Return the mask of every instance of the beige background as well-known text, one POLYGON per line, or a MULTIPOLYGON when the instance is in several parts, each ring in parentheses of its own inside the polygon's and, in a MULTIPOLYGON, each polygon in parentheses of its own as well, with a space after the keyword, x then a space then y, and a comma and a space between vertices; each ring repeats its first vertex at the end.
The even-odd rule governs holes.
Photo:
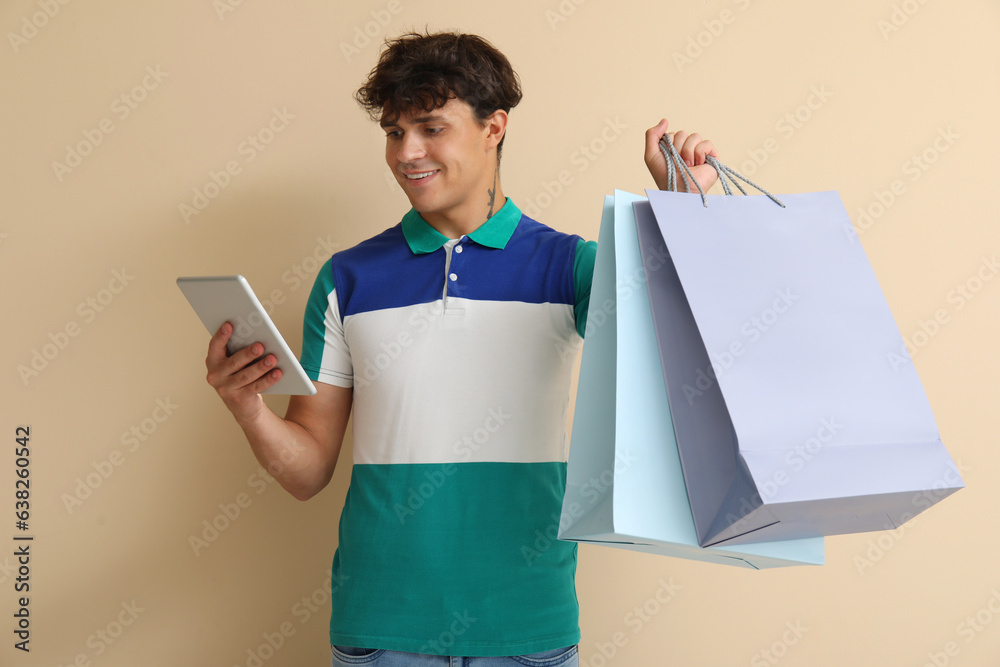
MULTIPOLYGON (((995 514, 1000 498, 996 441, 999 279, 979 283, 973 300, 955 298, 955 286, 994 272, 984 262, 1000 249, 995 207, 1000 6, 993 0, 849 0, 833 3, 750 0, 656 3, 627 0, 477 2, 192 0, 161 2, 8 0, 0 5, 0 83, 6 100, 0 109, 0 280, 4 313, 0 477, 0 606, 3 665, 250 665, 267 635, 288 634, 266 665, 328 665, 326 581, 349 470, 341 464, 329 489, 304 505, 264 480, 238 429, 204 380, 205 333, 173 283, 178 274, 244 273, 261 296, 275 296, 275 320, 298 351, 302 309, 319 259, 393 225, 408 207, 382 160, 382 136, 350 98, 376 59, 378 40, 413 27, 480 32, 507 54, 522 78, 526 99, 512 114, 503 167, 504 189, 519 205, 560 229, 596 239, 602 196, 617 187, 638 192, 652 184, 641 160, 643 131, 663 116, 714 139, 724 160, 779 192, 837 189, 848 206, 904 337, 920 345, 914 358, 950 453, 961 463, 968 488, 894 532, 829 538, 825 567, 756 572, 588 546, 581 547, 577 581, 582 610, 581 665, 996 665, 1000 656, 1000 578, 995 514), (14 429, 32 426, 31 655, 12 649, 14 429), (187 223, 179 209, 231 160, 239 172, 187 223), (197 556, 189 540, 240 498, 247 506, 197 556), (292 115, 251 160, 243 141, 268 127, 276 110, 292 115), (52 166, 88 136, 101 138, 69 173, 52 166), (36 376, 20 377, 36 352, 51 356, 36 376), (667 604, 655 602, 658 588, 671 581, 681 588, 667 604), (545 196, 562 171, 567 184, 554 198, 545 196), (936 312, 943 323, 916 336, 936 312), (878 206, 896 180, 894 202, 878 206), (122 438, 134 427, 145 439, 122 438)), ((281 413, 286 399, 266 399, 281 413)))

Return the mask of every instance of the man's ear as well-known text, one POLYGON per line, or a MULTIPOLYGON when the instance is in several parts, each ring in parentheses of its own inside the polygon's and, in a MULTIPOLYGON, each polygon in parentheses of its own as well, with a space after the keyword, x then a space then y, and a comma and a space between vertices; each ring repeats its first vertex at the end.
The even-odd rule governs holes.
POLYGON ((498 109, 486 119, 484 127, 487 141, 486 147, 488 150, 496 148, 505 135, 508 119, 508 115, 506 111, 498 109))

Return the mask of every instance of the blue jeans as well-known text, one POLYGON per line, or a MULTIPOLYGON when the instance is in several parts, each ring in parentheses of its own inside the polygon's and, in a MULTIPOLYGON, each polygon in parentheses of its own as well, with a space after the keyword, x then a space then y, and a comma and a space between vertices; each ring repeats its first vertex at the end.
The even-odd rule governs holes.
POLYGON ((454 657, 411 653, 362 648, 335 646, 332 650, 332 667, 348 667, 352 665, 364 665, 370 667, 513 667, 517 666, 538 667, 579 667, 578 651, 576 646, 520 656, 504 657, 454 657))

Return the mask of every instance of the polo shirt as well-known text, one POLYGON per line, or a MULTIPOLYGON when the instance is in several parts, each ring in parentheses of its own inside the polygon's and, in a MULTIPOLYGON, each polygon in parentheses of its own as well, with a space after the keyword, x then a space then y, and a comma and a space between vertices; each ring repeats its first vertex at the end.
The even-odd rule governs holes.
POLYGON ((566 429, 570 379, 585 325, 596 244, 552 229, 527 217, 510 201, 474 232, 450 241, 411 209, 396 226, 330 258, 320 271, 306 304, 301 364, 314 381, 353 388, 353 466, 332 567, 331 644, 444 655, 507 656, 549 650, 578 643, 580 636, 575 588, 576 544, 556 540, 565 485, 568 444, 566 429))

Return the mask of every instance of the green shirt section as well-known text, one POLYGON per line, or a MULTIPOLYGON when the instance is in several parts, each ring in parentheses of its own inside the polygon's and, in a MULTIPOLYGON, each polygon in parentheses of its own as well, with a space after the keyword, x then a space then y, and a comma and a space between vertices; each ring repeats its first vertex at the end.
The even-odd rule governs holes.
POLYGON ((576 328, 579 335, 585 337, 586 324, 590 298, 591 288, 596 258, 597 242, 593 241, 586 241, 582 239, 578 243, 574 260, 575 312, 576 328))
POLYGON ((444 655, 487 656, 520 655, 579 643, 578 606, 573 581, 576 564, 576 544, 556 540, 566 473, 565 462, 525 463, 355 464, 340 526, 339 547, 333 563, 334 586, 331 642, 335 644, 444 655), (374 628, 379 628, 379 636, 367 635, 374 628))
MULTIPOLYGON (((522 216, 520 209, 508 198, 499 211, 476 229, 468 234, 469 238, 481 245, 499 249, 505 248, 516 228, 522 216)), ((431 253, 443 246, 449 239, 426 222, 415 209, 411 209, 403 218, 401 222, 403 234, 412 252, 419 254, 431 253)))

